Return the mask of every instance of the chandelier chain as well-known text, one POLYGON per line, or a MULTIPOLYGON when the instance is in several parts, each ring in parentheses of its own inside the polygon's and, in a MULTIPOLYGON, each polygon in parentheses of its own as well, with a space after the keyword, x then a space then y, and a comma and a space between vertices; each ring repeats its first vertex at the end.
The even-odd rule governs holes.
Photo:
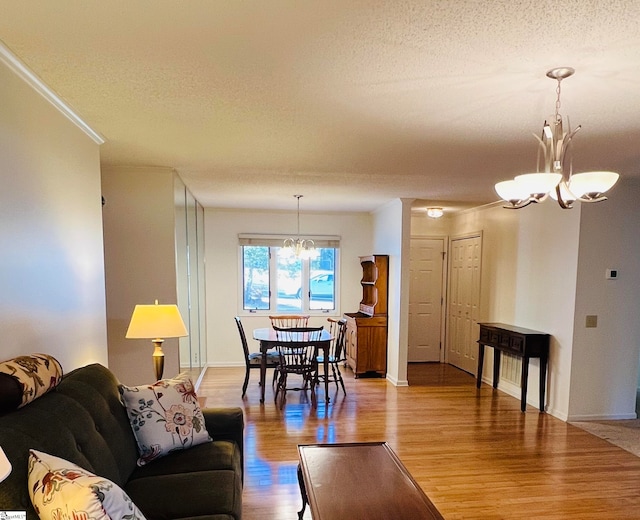
POLYGON ((561 119, 559 112, 561 106, 561 102, 560 98, 561 94, 561 79, 556 80, 558 81, 556 91, 557 97, 555 105, 555 118, 556 122, 560 121, 561 119))
POLYGON ((299 239, 300 233, 300 198, 304 195, 294 195, 295 198, 297 198, 297 235, 299 239))

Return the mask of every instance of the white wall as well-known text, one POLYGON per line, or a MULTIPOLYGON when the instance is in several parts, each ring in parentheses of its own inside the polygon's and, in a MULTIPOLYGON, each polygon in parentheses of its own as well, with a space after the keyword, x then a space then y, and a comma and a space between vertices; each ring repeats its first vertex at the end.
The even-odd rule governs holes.
POLYGON ((640 198, 640 179, 622 179, 612 191, 607 202, 582 206, 582 212, 577 279, 576 303, 569 416, 571 420, 635 418, 636 387, 640 346, 640 242, 638 235, 640 220, 638 205, 640 198), (597 328, 585 328, 586 315, 598 316, 597 328), (618 269, 618 279, 606 280, 605 273, 607 268, 618 269))
MULTIPOLYGON (((548 412, 565 419, 568 413, 569 384, 571 376, 571 358, 580 208, 567 212, 550 202, 534 205, 521 210, 505 210, 500 203, 458 213, 448 219, 448 230, 452 237, 481 233, 482 237, 482 264, 480 321, 508 323, 552 334, 547 390, 548 412)), ((528 404, 539 407, 539 360, 531 360, 529 375, 528 404)), ((440 234, 447 222, 436 222, 414 216, 415 231, 428 236, 432 228, 440 234)), ((500 381, 499 388, 519 398, 519 388, 505 381, 500 381)), ((492 380, 493 356, 485 356, 484 378, 492 380)))
POLYGON ((437 219, 427 217, 425 211, 413 211, 411 214, 411 235, 419 237, 431 237, 435 238, 440 237, 448 237, 450 234, 450 225, 452 217, 450 214, 445 214, 444 216, 437 219))
MULTIPOLYGON (((174 170, 165 168, 105 168, 102 177, 103 192, 106 202, 104 209, 104 241, 106 272, 107 320, 109 347, 109 366, 121 382, 128 385, 146 384, 155 380, 152 359, 153 347, 149 339, 124 339, 135 304, 152 304, 156 298, 160 303, 177 304, 177 282, 174 195, 174 170)), ((168 337, 163 344, 165 355, 165 376, 173 376, 179 372, 179 354, 178 339, 168 337)))
MULTIPOLYGON (((640 198, 640 180, 624 179, 611 193, 609 201, 599 204, 577 204, 573 210, 563 210, 552 201, 515 211, 506 210, 499 206, 477 208, 436 222, 417 215, 412 218, 413 234, 438 236, 445 232, 453 236, 481 232, 483 237, 481 296, 481 320, 509 323, 552 334, 547 388, 547 411, 564 420, 634 418, 640 338, 640 265, 640 242, 636 239, 640 216, 636 203, 640 198), (605 280, 606 268, 618 268, 621 277, 614 281, 605 280), (598 315, 598 328, 585 328, 586 315, 598 315)), ((538 407, 539 383, 539 360, 532 360, 529 375, 528 403, 538 407)), ((518 397, 518 390, 501 381, 500 389, 518 397)), ((490 379, 492 359, 486 356, 485 377, 490 379)))
MULTIPOLYGON (((568 409, 569 385, 571 375, 571 354, 575 300, 575 288, 580 207, 570 211, 562 211, 557 204, 549 201, 519 210, 506 210, 499 204, 466 211, 451 217, 450 230, 452 236, 482 233, 482 264, 480 321, 507 323, 552 334, 547 385, 547 411, 566 420, 568 409)), ((530 405, 539 407, 539 360, 533 359, 530 364, 527 401, 530 405)), ((498 388, 519 398, 519 389, 501 380, 498 388)), ((484 377, 490 381, 493 367, 492 356, 485 356, 484 377)))
POLYGON ((107 343, 106 339, 99 148, 98 144, 7 68, 0 63, 0 172, 2 182, 0 193, 0 329, 2 359, 39 352, 52 354, 60 361, 65 372, 92 362, 107 364, 107 343))
MULTIPOLYGON (((479 322, 495 322, 518 325, 515 321, 516 293, 516 276, 518 265, 518 233, 519 217, 517 212, 505 210, 500 203, 464 211, 443 219, 442 223, 428 219, 414 219, 419 224, 418 229, 430 228, 441 229, 446 224, 451 237, 482 236, 482 245, 479 322)), ((493 365, 493 356, 485 355, 483 378, 487 381, 492 381, 493 365)), ((519 398, 519 389, 507 381, 499 380, 499 389, 519 398)))
MULTIPOLYGON (((518 211, 520 219, 518 257, 518 270, 516 282, 516 299, 515 324, 551 334, 550 353, 547 386, 547 411, 563 420, 567 420, 570 388, 573 341, 580 216, 582 207, 579 203, 573 210, 562 210, 556 202, 549 200, 542 204, 533 205, 518 211)), ((531 360, 529 375, 528 403, 538 406, 539 378, 539 360, 531 360)))
MULTIPOLYGON (((517 212, 506 210, 500 205, 492 205, 461 212, 451 217, 450 231, 453 238, 477 234, 482 234, 482 249, 480 293, 480 321, 514 324, 514 317, 516 297, 516 286, 515 281, 518 264, 518 230, 519 216, 517 212)), ((492 360, 485 356, 485 373, 492 368, 492 360)))
POLYGON ((374 237, 373 254, 389 254, 388 326, 387 357, 387 379, 397 386, 407 386, 408 332, 409 284, 409 263, 411 224, 411 200, 394 199, 374 213, 374 237))
MULTIPOLYGON (((251 338, 251 331, 255 328, 269 326, 268 318, 247 315, 241 311, 242 303, 239 299, 238 280, 239 256, 238 233, 289 234, 296 231, 296 214, 291 212, 285 212, 205 208, 205 238, 206 276, 208 365, 215 366, 243 365, 243 357, 237 330, 233 319, 235 315, 241 314, 243 323, 251 347, 257 351, 257 345, 251 338)), ((301 227, 303 232, 312 235, 341 235, 340 262, 341 290, 340 295, 340 308, 335 315, 340 316, 345 312, 357 312, 362 295, 360 283, 362 274, 358 256, 372 254, 372 216, 365 213, 345 213, 327 214, 301 213, 301 227)), ((310 319, 312 325, 325 324, 327 315, 310 319)))

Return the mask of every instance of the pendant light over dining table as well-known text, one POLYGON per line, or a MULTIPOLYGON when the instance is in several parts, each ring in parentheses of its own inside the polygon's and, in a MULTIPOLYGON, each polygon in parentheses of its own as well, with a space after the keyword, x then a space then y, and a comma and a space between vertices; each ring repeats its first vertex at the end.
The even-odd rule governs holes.
POLYGON ((304 195, 293 195, 297 200, 297 234, 295 238, 288 238, 284 240, 283 247, 287 253, 298 258, 314 258, 318 256, 314 241, 310 239, 300 239, 300 200, 304 195))
POLYGON ((575 71, 572 67, 553 68, 546 73, 547 77, 557 80, 555 113, 551 121, 545 121, 541 138, 534 134, 539 143, 537 173, 528 173, 516 176, 514 179, 500 182, 495 185, 495 190, 502 199, 508 203, 507 209, 519 209, 545 200, 549 197, 557 201, 563 209, 571 209, 575 201, 586 202, 599 202, 607 199, 604 194, 615 185, 619 177, 617 173, 606 171, 595 171, 573 174, 572 167, 571 145, 574 135, 581 129, 580 125, 572 131, 567 117, 565 128, 560 110, 561 81, 573 75, 575 71), (539 164, 541 157, 544 163, 542 172, 539 164))

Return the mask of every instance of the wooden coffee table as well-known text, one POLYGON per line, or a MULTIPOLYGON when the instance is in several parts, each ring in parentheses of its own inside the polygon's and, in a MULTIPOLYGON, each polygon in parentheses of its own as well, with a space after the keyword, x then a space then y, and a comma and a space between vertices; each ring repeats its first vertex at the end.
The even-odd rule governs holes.
POLYGON ((319 444, 298 446, 300 461, 298 476, 304 506, 298 515, 301 520, 308 502, 314 520, 364 519, 369 520, 423 520, 443 519, 441 514, 417 484, 392 449, 384 442, 369 443, 319 444))

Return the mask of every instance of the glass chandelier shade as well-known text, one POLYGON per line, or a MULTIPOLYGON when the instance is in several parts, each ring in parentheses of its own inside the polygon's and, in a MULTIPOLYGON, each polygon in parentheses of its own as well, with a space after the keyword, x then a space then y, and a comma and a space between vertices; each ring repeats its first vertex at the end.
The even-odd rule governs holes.
POLYGON ((312 258, 316 256, 317 252, 315 246, 314 241, 309 239, 291 238, 286 238, 283 245, 290 254, 298 258, 312 258))
POLYGON ((504 200, 512 203, 516 203, 529 197, 529 193, 526 189, 526 187, 521 185, 513 179, 512 180, 502 181, 495 185, 495 189, 498 195, 504 200))
POLYGON ((562 175, 558 173, 532 173, 519 175, 514 178, 515 183, 522 187, 523 191, 537 200, 541 200, 544 197, 558 185, 562 178, 562 175))
POLYGON ((567 118, 565 127, 563 119, 559 112, 560 104, 561 81, 575 73, 574 69, 567 67, 550 69, 546 75, 557 81, 555 114, 550 118, 551 122, 545 121, 541 138, 534 134, 538 142, 538 172, 520 175, 511 180, 499 182, 495 185, 495 189, 500 198, 510 204, 504 207, 511 209, 519 209, 545 200, 550 197, 564 209, 570 209, 575 201, 586 202, 599 202, 607 199, 605 193, 615 185, 619 177, 617 173, 606 171, 598 171, 573 174, 570 145, 574 136, 580 129, 580 125, 572 132, 567 118))
POLYGON ((603 194, 613 187, 620 176, 616 173, 607 171, 595 171, 571 175, 568 188, 579 200, 585 198, 590 200, 601 198, 603 194))
POLYGON ((297 200, 297 234, 295 238, 288 238, 284 240, 283 247, 286 253, 297 258, 301 258, 305 259, 316 258, 319 254, 315 247, 314 241, 310 239, 300 239, 300 199, 304 195, 293 195, 297 200))
POLYGON ((572 205, 574 201, 575 203, 576 197, 571 190, 570 192, 567 182, 562 179, 556 188, 549 192, 549 195, 553 200, 558 201, 559 199, 564 201, 568 205, 572 205), (558 196, 558 190, 561 193, 558 196))

